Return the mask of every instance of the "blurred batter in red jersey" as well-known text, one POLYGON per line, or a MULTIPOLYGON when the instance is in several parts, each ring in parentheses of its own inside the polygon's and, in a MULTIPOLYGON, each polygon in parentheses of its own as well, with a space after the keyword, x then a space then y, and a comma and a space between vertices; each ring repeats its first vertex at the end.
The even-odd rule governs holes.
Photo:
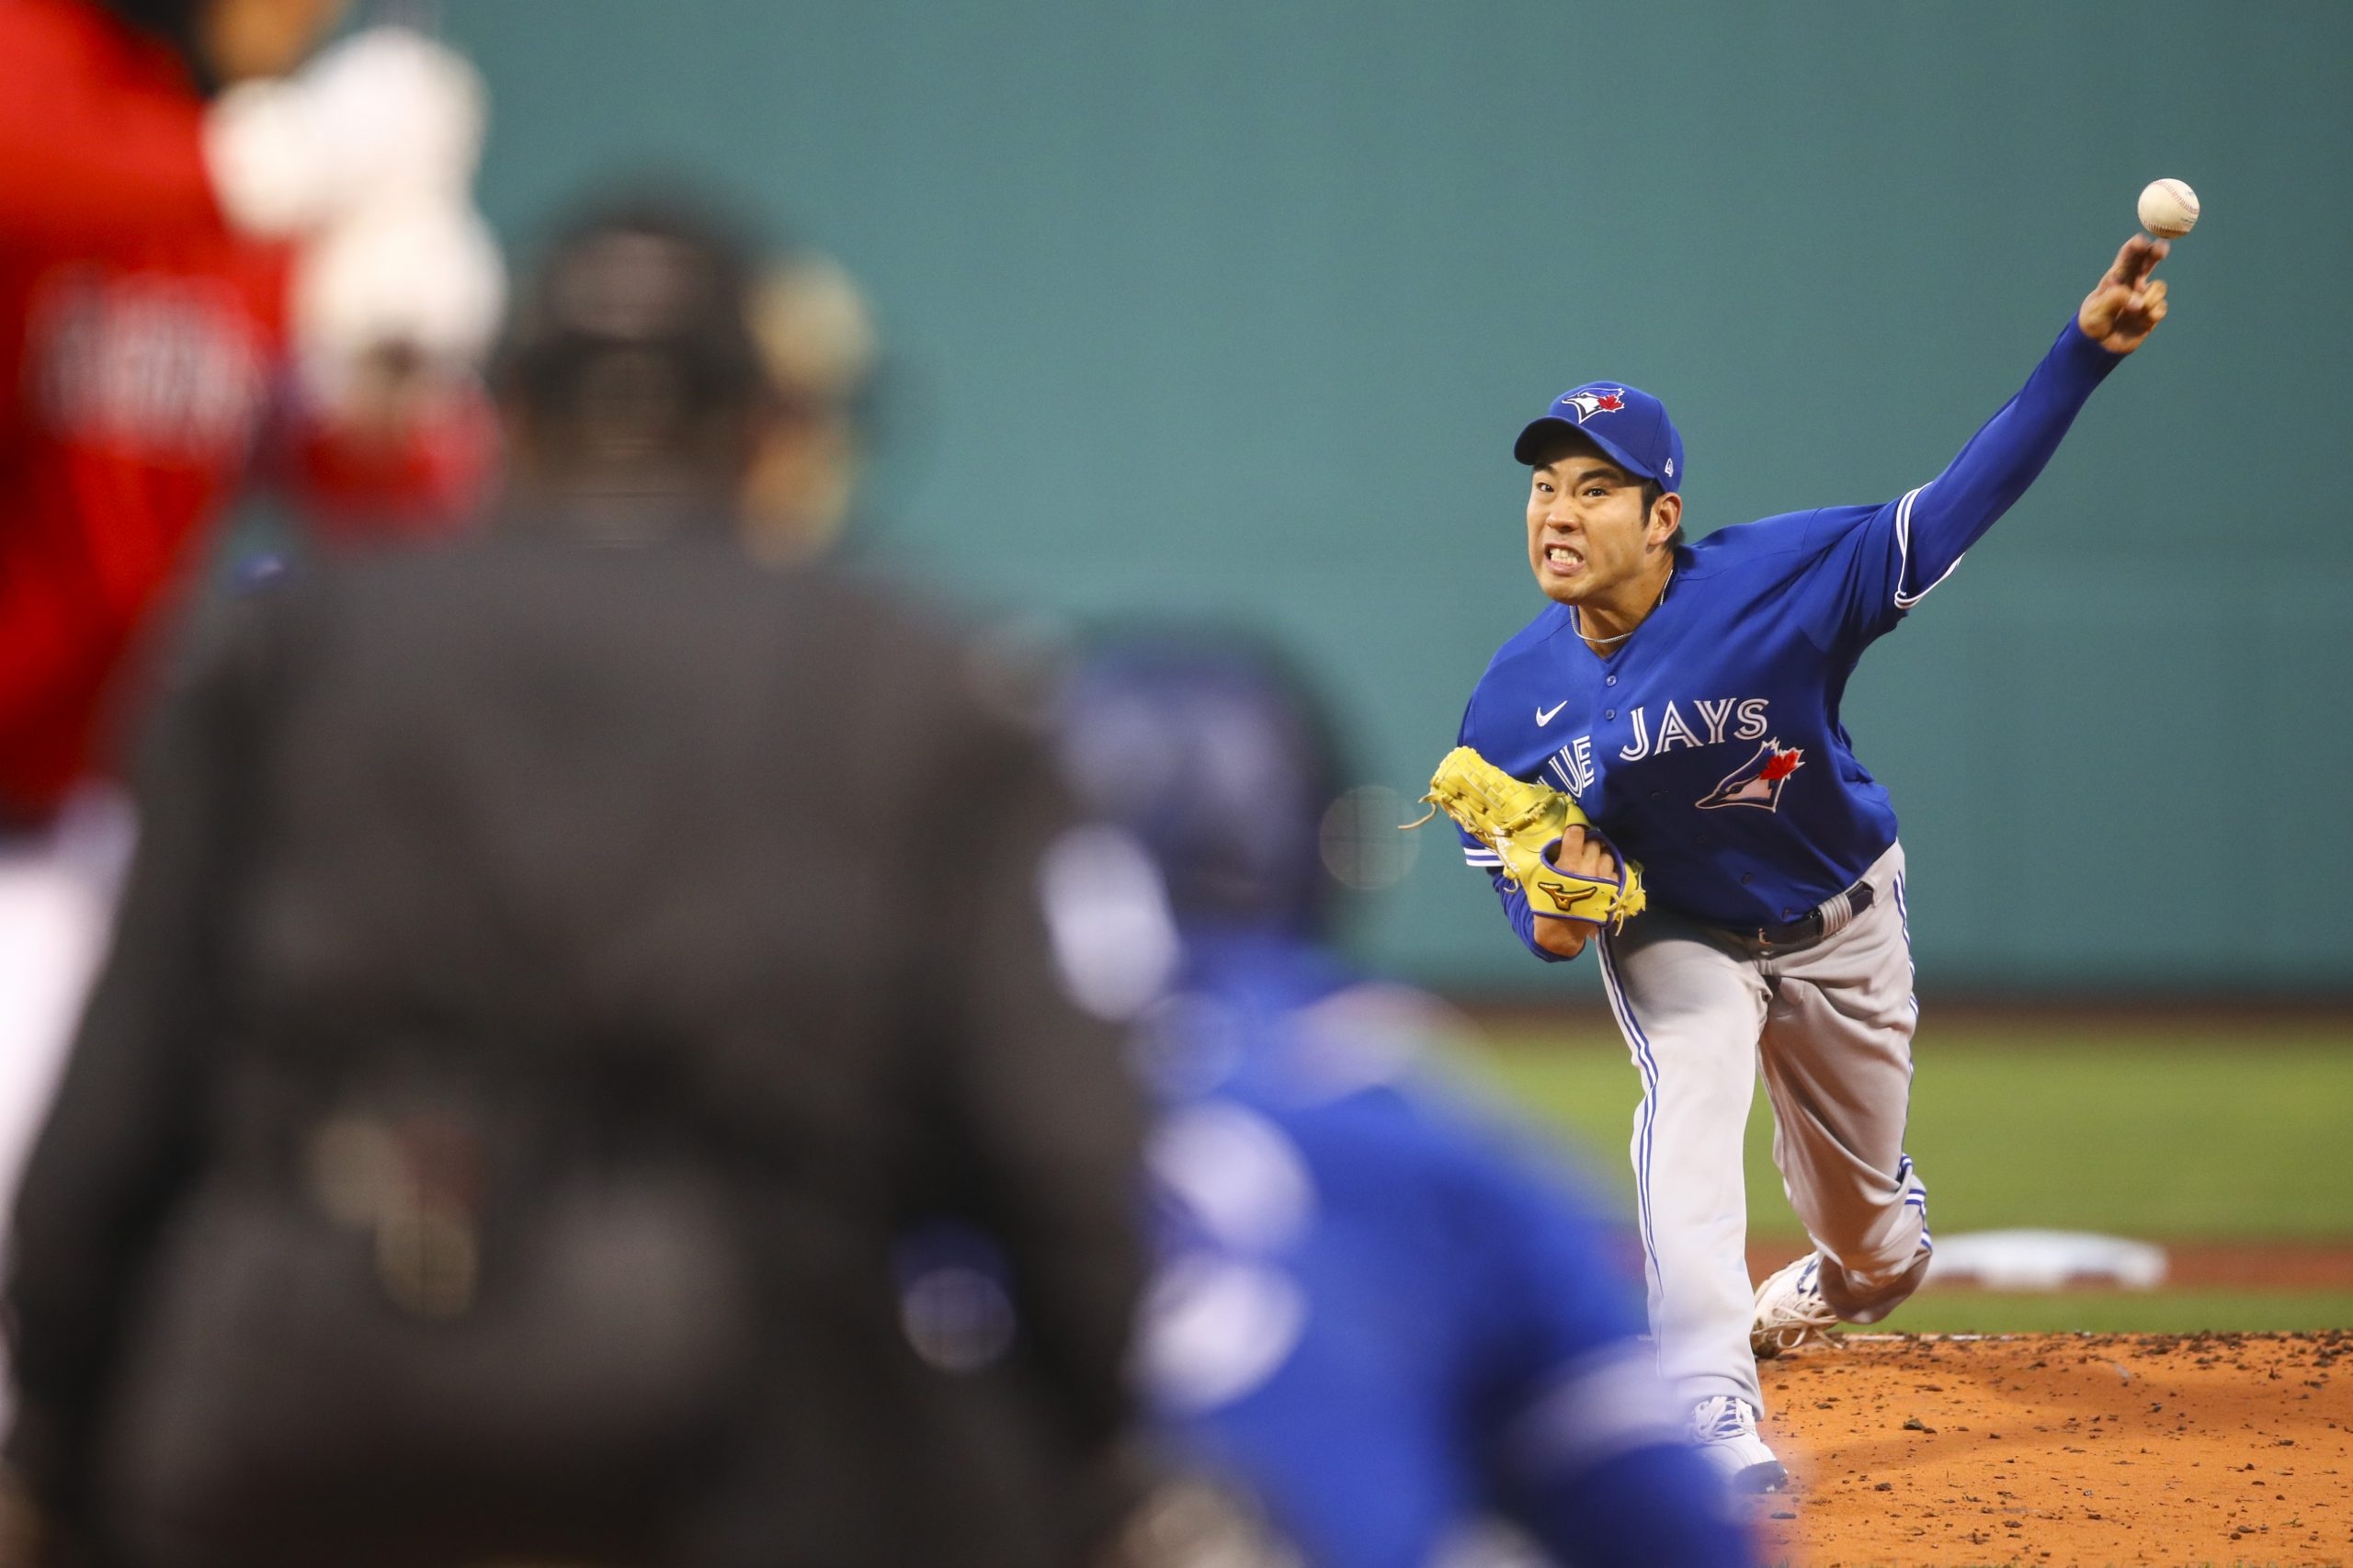
POLYGON ((0 0, 0 832, 39 828, 86 775, 108 765, 110 699, 142 626, 207 544, 208 526, 256 468, 295 487, 308 509, 419 526, 464 512, 484 458, 481 409, 459 367, 492 329, 498 305, 498 267, 467 198, 481 129, 481 89, 463 62, 417 35, 378 30, 346 40, 289 76, 343 6, 333 0, 0 0))
POLYGON ((113 869, 128 847, 129 810, 99 786, 142 636, 205 556, 214 518, 256 471, 293 489, 303 513, 330 526, 426 528, 464 514, 486 463, 489 423, 471 369, 498 315, 503 273, 469 197, 483 117, 481 85, 460 59, 415 33, 365 31, 302 62, 344 6, 336 0, 0 0, 0 1213, 4 1211, 110 920, 113 869))

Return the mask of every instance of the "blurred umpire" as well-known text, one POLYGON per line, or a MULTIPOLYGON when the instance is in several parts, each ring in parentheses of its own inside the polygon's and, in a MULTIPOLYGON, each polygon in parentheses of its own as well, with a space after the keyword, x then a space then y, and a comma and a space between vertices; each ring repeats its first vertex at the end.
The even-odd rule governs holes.
POLYGON ((1040 871, 1074 843, 1043 747, 969 644, 824 569, 756 566, 741 519, 790 410, 779 407, 751 318, 758 282, 742 249, 689 216, 630 207, 585 222, 558 244, 529 291, 497 378, 516 472, 506 524, 475 541, 287 577, 251 593, 163 713, 144 774, 143 831, 119 937, 23 1187, 10 1291, 22 1401, 7 1457, 43 1526, 46 1560, 153 1568, 444 1564, 507 1560, 701 1565, 1063 1564, 1123 1505, 1108 1477, 1140 1250, 1131 1233, 1137 1124, 1108 1021, 1123 993, 1082 935, 1149 884, 1040 871), (892 1247, 914 1223, 955 1216, 999 1248, 1021 1332, 984 1403, 922 1363, 900 1326, 892 1247))

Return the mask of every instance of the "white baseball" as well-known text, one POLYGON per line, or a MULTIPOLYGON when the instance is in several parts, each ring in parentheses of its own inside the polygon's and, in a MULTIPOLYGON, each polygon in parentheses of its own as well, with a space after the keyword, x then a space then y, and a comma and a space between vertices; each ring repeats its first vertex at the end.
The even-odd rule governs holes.
POLYGON ((2170 239, 2188 234, 2195 225, 2200 211, 2198 196, 2188 185, 2179 179, 2163 178, 2151 182, 2140 194, 2136 210, 2143 227, 2154 237, 2170 239))

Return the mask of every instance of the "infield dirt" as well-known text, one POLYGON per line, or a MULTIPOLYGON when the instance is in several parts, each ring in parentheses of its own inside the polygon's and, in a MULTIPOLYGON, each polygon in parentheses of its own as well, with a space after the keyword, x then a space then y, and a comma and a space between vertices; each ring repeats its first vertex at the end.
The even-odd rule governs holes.
POLYGON ((2336 1364, 2353 1356, 2353 1333, 2313 1335, 1931 1336, 1857 1335, 1763 1363, 1768 1438, 1792 1472, 1789 1490, 1759 1499, 1756 1510, 1767 1562, 1800 1568, 1859 1568, 1880 1564, 2344 1564, 2353 1560, 2353 1390, 2336 1364))

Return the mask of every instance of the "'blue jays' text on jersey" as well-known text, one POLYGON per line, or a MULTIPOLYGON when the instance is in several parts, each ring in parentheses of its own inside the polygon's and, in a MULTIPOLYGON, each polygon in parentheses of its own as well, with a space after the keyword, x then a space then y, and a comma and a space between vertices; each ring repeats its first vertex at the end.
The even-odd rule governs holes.
MULTIPOLYGON (((1885 791, 1858 758, 1839 717, 1844 688, 1861 653, 1933 588, 2041 470, 2085 400, 2118 361, 2070 322, 2029 381, 1937 479, 1887 505, 1829 507, 1722 528, 1679 551, 1662 601, 1625 643, 1598 655, 1579 638, 1573 609, 1552 603, 1498 652, 1470 699, 1459 738, 1505 771, 1564 790, 1625 854, 1642 865, 1652 900, 1688 917, 1741 929, 1791 920, 1851 885, 1896 838, 1896 819, 1885 791)), ((1499 870, 1495 876, 1512 922, 1533 949, 1524 893, 1499 870)), ((1466 858, 1492 871, 1498 857, 1464 835, 1466 858)))
POLYGON ((1689 1449, 1646 1348, 1629 1253, 1572 1183, 1526 1141, 1432 1093, 1416 1060, 1437 1020, 1429 1000, 1394 987, 1360 985, 1312 947, 1276 934, 1189 936, 1188 983, 1148 1030, 1143 1051, 1162 1104, 1149 1154, 1163 1260, 1142 1327, 1141 1364, 1163 1427, 1187 1452, 1255 1493, 1273 1520, 1317 1568, 1430 1568, 1455 1530, 1484 1515, 1515 1517, 1562 1562, 1734 1564, 1748 1561, 1739 1532, 1719 1511, 1719 1482, 1689 1449))

